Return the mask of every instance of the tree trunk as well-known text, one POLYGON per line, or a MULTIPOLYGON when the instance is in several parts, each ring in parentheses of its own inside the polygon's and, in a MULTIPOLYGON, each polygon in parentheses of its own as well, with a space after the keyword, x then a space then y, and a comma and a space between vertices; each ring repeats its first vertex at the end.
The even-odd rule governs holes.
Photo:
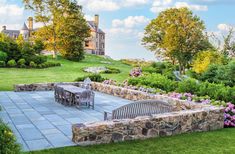
POLYGON ((180 63, 179 64, 179 69, 180 75, 184 75, 185 73, 185 68, 184 64, 180 63))
POLYGON ((56 59, 57 58, 57 54, 56 41, 56 35, 54 29, 53 31, 53 58, 56 59))

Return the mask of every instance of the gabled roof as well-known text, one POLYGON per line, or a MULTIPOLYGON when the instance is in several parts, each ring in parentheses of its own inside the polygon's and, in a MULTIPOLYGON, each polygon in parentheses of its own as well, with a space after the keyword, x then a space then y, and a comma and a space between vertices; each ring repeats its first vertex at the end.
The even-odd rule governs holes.
POLYGON ((23 28, 22 26, 21 30, 29 30, 26 24, 24 23, 23 28))
POLYGON ((12 36, 17 35, 17 37, 20 33, 20 31, 18 30, 2 30, 1 32, 10 36, 12 36))
MULTIPOLYGON (((91 29, 96 30, 96 27, 94 21, 87 21, 88 25, 91 29)), ((105 33, 99 28, 97 32, 100 33, 105 33)))

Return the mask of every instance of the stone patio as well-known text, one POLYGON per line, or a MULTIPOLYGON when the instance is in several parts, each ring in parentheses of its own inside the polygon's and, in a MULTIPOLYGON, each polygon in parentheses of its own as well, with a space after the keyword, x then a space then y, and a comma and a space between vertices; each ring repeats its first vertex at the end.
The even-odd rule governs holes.
POLYGON ((95 110, 85 108, 81 109, 77 109, 74 107, 66 107, 55 102, 54 99, 54 93, 51 91, 44 91, 42 92, 0 92, 0 106, 2 107, 2 111, 0 111, 0 116, 3 120, 6 123, 10 126, 16 136, 19 143, 21 144, 24 151, 29 151, 68 146, 76 145, 72 141, 72 124, 89 122, 102 121, 104 116, 103 111, 111 111, 116 108, 127 104, 132 102, 127 100, 117 97, 97 92, 95 98, 95 110))

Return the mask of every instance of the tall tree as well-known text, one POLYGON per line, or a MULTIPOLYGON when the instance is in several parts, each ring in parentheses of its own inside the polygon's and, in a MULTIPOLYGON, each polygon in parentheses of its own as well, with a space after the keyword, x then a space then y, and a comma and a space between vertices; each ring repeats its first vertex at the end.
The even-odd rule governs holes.
POLYGON ((58 37, 61 40, 59 45, 60 51, 61 54, 66 58, 70 60, 73 60, 78 61, 84 58, 84 45, 85 39, 89 37, 90 35, 90 29, 87 24, 87 22, 84 18, 80 8, 77 4, 76 2, 71 2, 69 6, 63 11, 66 15, 62 18, 61 19, 61 24, 60 26, 62 30, 59 32, 58 37))
POLYGON ((35 20, 36 22, 40 22, 44 24, 45 29, 47 33, 52 35, 52 41, 51 39, 53 46, 53 57, 56 58, 56 54, 58 50, 57 47, 57 35, 58 29, 55 28, 58 28, 59 20, 62 14, 61 14, 60 10, 63 5, 64 5, 66 0, 23 0, 26 9, 32 10, 35 14, 35 20))
POLYGON ((203 21, 198 17, 192 13, 193 12, 186 8, 172 8, 165 11, 161 12, 157 18, 152 20, 150 24, 145 28, 145 35, 142 41, 147 48, 152 51, 157 55, 163 55, 167 58, 172 62, 178 62, 181 74, 185 74, 185 69, 191 62, 193 57, 196 53, 200 51, 205 50, 212 48, 212 46, 209 42, 204 32, 205 28, 203 21))
POLYGON ((80 60, 84 57, 83 54, 83 43, 85 38, 89 37, 89 28, 82 12, 80 6, 78 6, 76 0, 23 0, 25 4, 26 8, 33 10, 35 14, 36 21, 44 24, 44 26, 36 31, 34 35, 36 39, 43 40, 47 49, 54 51, 53 57, 56 57, 56 53, 59 51, 66 58, 76 60, 80 60))

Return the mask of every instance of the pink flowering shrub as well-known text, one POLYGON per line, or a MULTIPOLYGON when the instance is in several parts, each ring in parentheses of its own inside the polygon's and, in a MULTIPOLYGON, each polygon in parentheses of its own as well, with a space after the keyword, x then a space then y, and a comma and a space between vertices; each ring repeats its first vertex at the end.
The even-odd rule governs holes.
POLYGON ((192 101, 205 104, 210 104, 212 102, 208 96, 200 97, 197 96, 190 93, 178 93, 174 92, 169 94, 170 97, 179 99, 184 100, 192 101))
POLYGON ((170 97, 183 100, 193 101, 199 103, 206 104, 210 104, 218 106, 226 106, 224 116, 224 126, 227 127, 235 127, 235 105, 230 102, 226 104, 224 101, 220 101, 210 100, 209 96, 199 97, 195 95, 190 94, 192 93, 178 93, 174 92, 167 95, 171 96, 170 97))
POLYGON ((224 126, 227 127, 235 127, 235 105, 230 102, 228 103, 227 104, 227 105, 225 109, 224 118, 224 126))
POLYGON ((135 68, 131 70, 129 75, 132 77, 138 77, 142 75, 142 69, 140 68, 135 68))

